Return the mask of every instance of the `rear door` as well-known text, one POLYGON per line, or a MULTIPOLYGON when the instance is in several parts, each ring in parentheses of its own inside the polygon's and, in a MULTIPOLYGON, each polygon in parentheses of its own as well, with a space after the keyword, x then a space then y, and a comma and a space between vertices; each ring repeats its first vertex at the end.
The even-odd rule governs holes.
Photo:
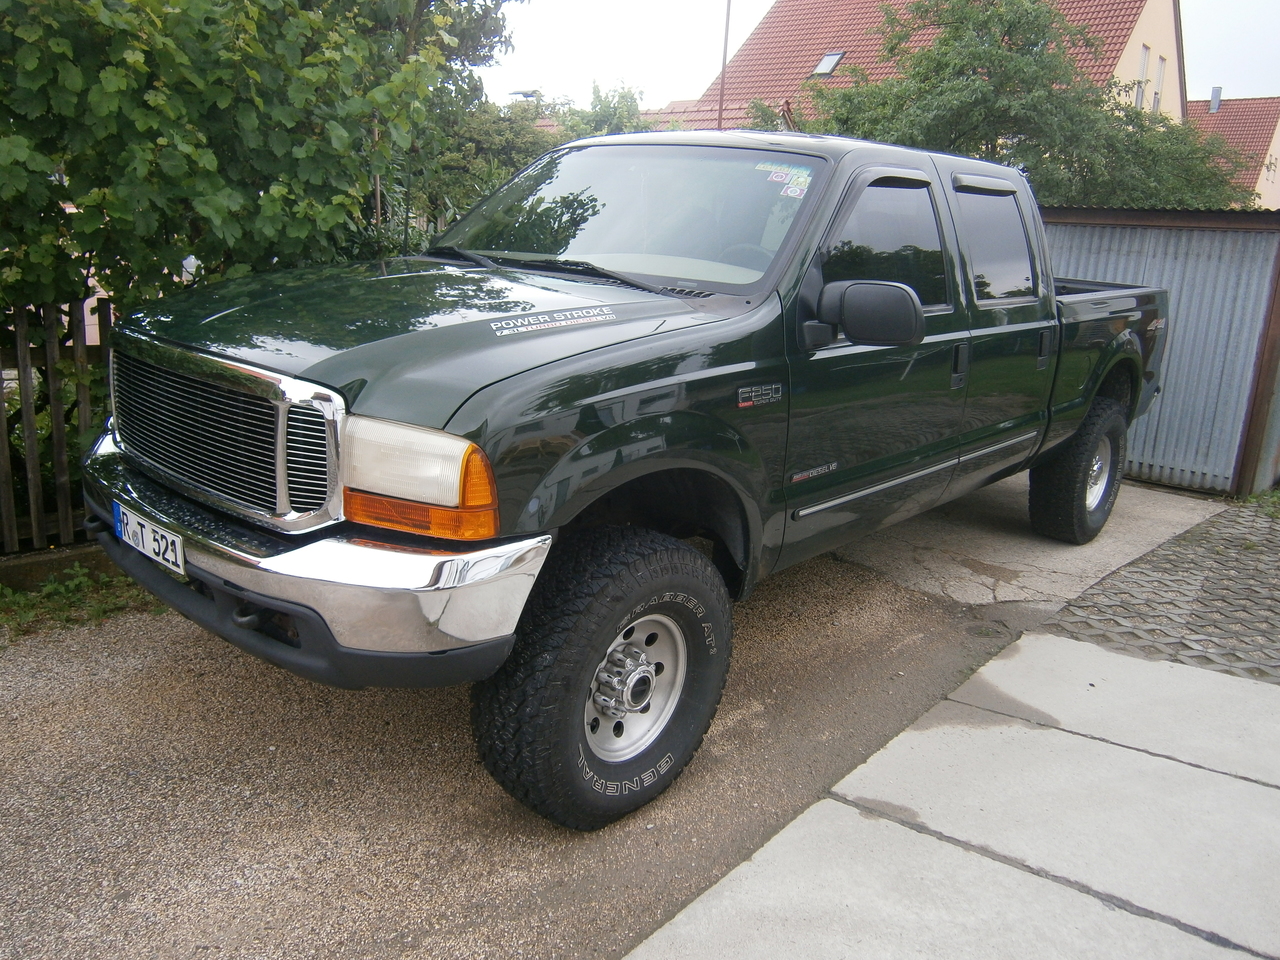
POLYGON ((957 456, 965 393, 963 380, 954 377, 955 356, 968 341, 968 315, 959 296, 949 242, 950 224, 932 171, 894 167, 869 167, 855 174, 809 273, 796 312, 790 347, 791 415, 785 482, 788 522, 782 563, 794 562, 934 504, 945 489, 957 456), (914 288, 926 311, 926 336, 919 346, 891 347, 851 344, 839 333, 831 344, 806 349, 802 331, 824 283, 858 279, 889 280, 914 288))
POLYGON ((1018 468, 1036 448, 1045 426, 1057 355, 1058 325, 1049 264, 1044 263, 1036 227, 1039 219, 1020 173, 960 158, 935 157, 939 178, 952 209, 969 286, 971 343, 959 463, 947 495, 948 500, 1018 468))

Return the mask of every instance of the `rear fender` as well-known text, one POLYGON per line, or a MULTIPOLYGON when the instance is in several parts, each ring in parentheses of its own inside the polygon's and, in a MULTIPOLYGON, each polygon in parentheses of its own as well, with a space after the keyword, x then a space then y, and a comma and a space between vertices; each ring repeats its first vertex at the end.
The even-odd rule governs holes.
POLYGON ((1144 359, 1141 340, 1132 328, 1122 330, 1101 348, 1084 384, 1078 388, 1071 384, 1056 384, 1054 391, 1054 400, 1050 413, 1050 421, 1045 440, 1032 465, 1042 461, 1061 444, 1073 436, 1103 385, 1113 373, 1122 367, 1126 368, 1130 383, 1127 415, 1132 417, 1139 397, 1144 359), (1064 400, 1063 393, 1068 395, 1064 400))

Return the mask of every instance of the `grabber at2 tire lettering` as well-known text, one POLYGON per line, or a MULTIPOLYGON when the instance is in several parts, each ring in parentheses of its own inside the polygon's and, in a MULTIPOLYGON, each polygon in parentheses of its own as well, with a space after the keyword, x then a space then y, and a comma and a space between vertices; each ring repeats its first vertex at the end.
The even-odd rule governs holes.
POLYGON ((472 723, 479 754, 489 772, 514 798, 553 822, 577 830, 596 830, 649 802, 673 782, 697 750, 715 714, 727 673, 731 650, 731 602, 719 572, 702 553, 680 540, 640 527, 603 527, 566 535, 543 570, 521 618, 513 651, 494 676, 473 686, 472 723))
POLYGON ((1126 459, 1128 422, 1122 404, 1110 398, 1097 398, 1093 403, 1076 434, 1052 459, 1032 469, 1030 473, 1029 508, 1031 526, 1037 533, 1072 544, 1084 544, 1094 539, 1103 528, 1113 509, 1126 459))

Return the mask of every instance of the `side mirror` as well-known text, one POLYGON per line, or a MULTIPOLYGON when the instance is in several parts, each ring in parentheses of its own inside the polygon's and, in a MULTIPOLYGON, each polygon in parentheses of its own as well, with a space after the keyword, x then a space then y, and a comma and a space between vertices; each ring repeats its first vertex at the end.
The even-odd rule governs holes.
POLYGON ((906 285, 892 282, 859 280, 830 282, 823 287, 818 306, 818 317, 821 322, 841 328, 851 343, 881 346, 909 346, 919 344, 923 339, 925 331, 923 308, 915 291, 906 285))

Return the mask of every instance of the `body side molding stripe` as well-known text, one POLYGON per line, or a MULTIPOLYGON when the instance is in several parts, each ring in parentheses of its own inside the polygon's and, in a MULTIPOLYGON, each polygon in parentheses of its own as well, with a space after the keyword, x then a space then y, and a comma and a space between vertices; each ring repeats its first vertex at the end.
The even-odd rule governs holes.
POLYGON ((1040 433, 1038 430, 935 465, 931 467, 826 501, 793 511, 792 518, 797 520, 835 507, 935 473, 945 469, 1038 437, 1040 433))
POLYGON ((957 459, 950 459, 931 467, 848 494, 794 511, 792 515, 794 519, 799 519, 887 489, 905 483, 924 477, 956 465, 957 459))
POLYGON ((1040 435, 1041 431, 1037 430, 959 457, 958 463, 963 463, 986 455, 1036 438, 1040 435))

